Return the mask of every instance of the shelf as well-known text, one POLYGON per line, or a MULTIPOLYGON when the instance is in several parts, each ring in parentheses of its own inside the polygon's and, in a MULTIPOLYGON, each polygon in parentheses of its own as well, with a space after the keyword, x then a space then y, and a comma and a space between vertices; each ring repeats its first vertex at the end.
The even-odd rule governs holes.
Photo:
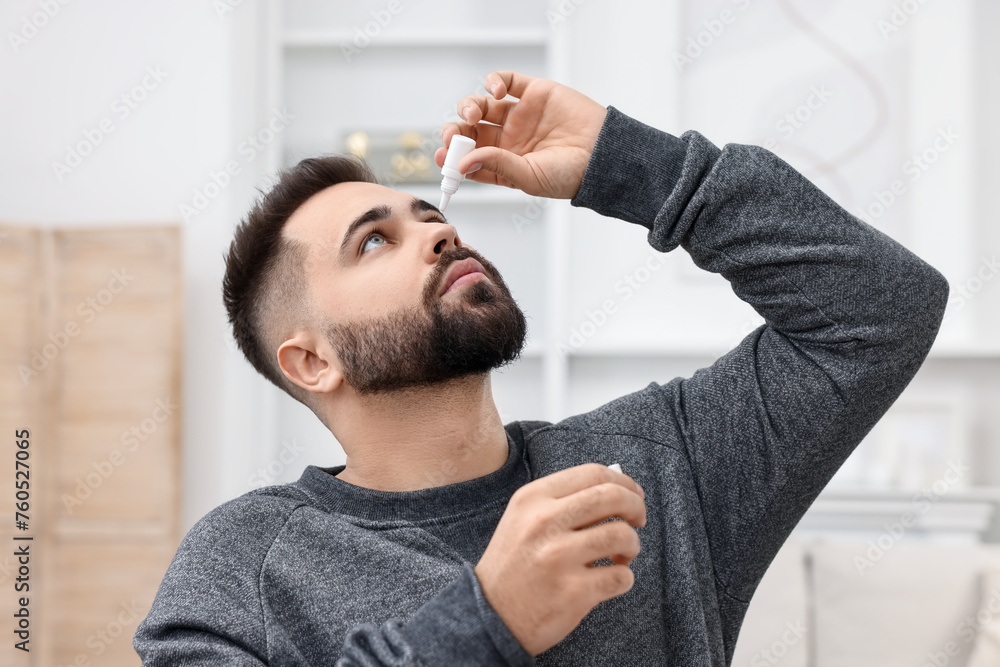
POLYGON ((716 358, 733 348, 722 349, 722 345, 712 348, 699 344, 692 343, 667 346, 657 346, 635 345, 624 347, 617 347, 606 345, 599 345, 586 344, 576 350, 570 349, 567 356, 586 358, 611 357, 632 357, 636 358, 649 357, 676 358, 716 358))
MULTIPOLYGON (((584 344, 579 350, 570 350, 567 356, 578 357, 650 357, 673 358, 716 358, 728 352, 735 344, 725 349, 721 345, 713 347, 698 343, 682 344, 673 345, 637 345, 621 346, 584 344)), ((957 348, 953 347, 943 348, 932 348, 928 356, 928 360, 1000 360, 1000 348, 982 345, 957 348)))
POLYGON ((1000 360, 1000 347, 983 344, 972 344, 959 347, 955 345, 941 346, 933 346, 928 356, 929 359, 955 360, 968 359, 978 360, 985 359, 993 359, 1000 360))
POLYGON ((368 35, 369 41, 365 46, 357 46, 354 41, 357 33, 349 30, 309 31, 287 31, 281 38, 281 43, 286 49, 319 48, 339 48, 343 45, 358 49, 391 47, 396 48, 501 47, 545 47, 548 39, 545 29, 494 29, 490 30, 471 30, 404 32, 389 31, 368 35))
MULTIPOLYGON (((825 488, 817 498, 817 502, 821 500, 832 502, 854 502, 863 503, 867 502, 884 503, 911 503, 917 494, 922 494, 922 489, 871 489, 825 488)), ((948 489, 945 493, 935 496, 931 488, 931 497, 936 498, 935 502, 963 503, 974 502, 990 502, 1000 504, 1000 486, 971 486, 964 488, 948 489)), ((919 498, 926 498, 926 495, 920 495, 919 498)))
POLYGON ((857 534, 890 535, 894 540, 902 538, 910 531, 914 534, 961 535, 978 542, 994 542, 998 538, 1000 497, 1000 487, 970 487, 963 489, 947 489, 941 494, 916 490, 823 490, 795 528, 799 534, 812 532, 830 536, 831 532, 846 531, 857 534))

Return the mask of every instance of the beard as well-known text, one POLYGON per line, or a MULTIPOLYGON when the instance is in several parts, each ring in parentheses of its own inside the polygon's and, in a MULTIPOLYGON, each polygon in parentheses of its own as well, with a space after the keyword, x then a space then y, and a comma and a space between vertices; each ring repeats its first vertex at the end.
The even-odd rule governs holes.
POLYGON ((383 317, 362 322, 326 323, 326 335, 337 354, 345 380, 360 396, 435 385, 475 374, 484 374, 510 363, 520 356, 526 340, 526 319, 495 266, 472 249, 462 246, 443 253, 423 292, 421 303, 415 308, 397 310, 383 317), (480 279, 461 287, 446 300, 437 295, 443 276, 452 263, 472 256, 482 265, 489 280, 480 279))

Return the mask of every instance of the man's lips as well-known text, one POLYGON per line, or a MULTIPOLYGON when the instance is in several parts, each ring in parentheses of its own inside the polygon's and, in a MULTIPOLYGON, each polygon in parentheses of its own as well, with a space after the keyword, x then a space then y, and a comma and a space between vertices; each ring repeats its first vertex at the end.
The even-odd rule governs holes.
POLYGON ((440 290, 438 296, 441 296, 449 290, 458 279, 470 274, 479 273, 485 275, 485 269, 475 258, 469 257, 462 260, 454 262, 449 268, 446 273, 440 290))

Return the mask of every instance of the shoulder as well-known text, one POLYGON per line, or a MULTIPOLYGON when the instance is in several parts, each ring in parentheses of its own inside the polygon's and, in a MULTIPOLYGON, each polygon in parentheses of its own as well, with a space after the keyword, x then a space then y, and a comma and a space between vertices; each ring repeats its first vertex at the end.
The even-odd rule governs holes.
POLYGON ((529 447, 537 440, 573 438, 573 433, 597 436, 626 435, 661 442, 665 433, 676 431, 680 425, 676 423, 683 412, 679 389, 684 378, 677 377, 664 384, 651 382, 643 388, 610 400, 589 411, 570 416, 556 423, 544 421, 522 421, 516 423, 521 430, 522 441, 529 447))
POLYGON ((134 643, 144 662, 152 656, 172 656, 171 665, 179 655, 190 655, 193 650, 204 656, 240 651, 239 655, 266 655, 266 635, 259 583, 262 564, 275 540, 296 510, 308 504, 305 496, 288 485, 252 491, 215 507, 196 522, 183 539, 165 574, 148 615, 137 628, 134 643))
POLYGON ((182 540, 167 574, 168 579, 173 575, 180 575, 186 579, 200 572, 212 577, 220 569, 232 572, 242 570, 259 570, 263 560, 275 539, 297 509, 308 505, 307 498, 288 484, 251 491, 221 504, 210 511, 195 523, 182 540))

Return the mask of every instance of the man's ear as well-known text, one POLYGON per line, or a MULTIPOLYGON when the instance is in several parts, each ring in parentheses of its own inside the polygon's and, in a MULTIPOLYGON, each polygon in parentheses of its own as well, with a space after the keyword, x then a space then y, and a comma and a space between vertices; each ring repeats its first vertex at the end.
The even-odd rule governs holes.
POLYGON ((315 336, 310 332, 299 332, 282 344, 276 352, 279 365, 286 377, 292 382, 306 390, 315 393, 328 393, 334 391, 343 380, 343 376, 336 362, 334 350, 327 344, 319 344, 315 336))

